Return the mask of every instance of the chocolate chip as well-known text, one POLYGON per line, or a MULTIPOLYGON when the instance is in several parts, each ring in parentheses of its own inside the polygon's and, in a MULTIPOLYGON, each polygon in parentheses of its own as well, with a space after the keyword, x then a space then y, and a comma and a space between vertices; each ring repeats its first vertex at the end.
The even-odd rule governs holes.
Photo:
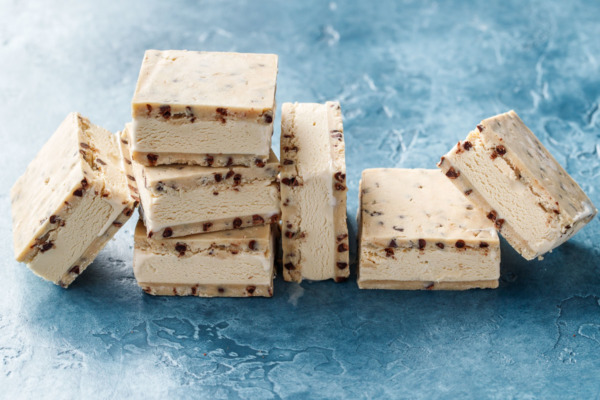
POLYGON ((348 234, 341 234, 339 235, 336 238, 339 243, 341 241, 348 237, 348 234))
POLYGON ((255 159, 255 165, 260 168, 266 167, 264 166, 266 165, 265 162, 261 159, 257 159, 259 158, 255 159))
POLYGON ((148 160, 150 165, 152 166, 156 165, 158 159, 158 155, 150 153, 146 155, 147 159, 148 160))
POLYGON ((81 180, 81 183, 82 187, 84 190, 88 188, 89 185, 87 179, 85 178, 81 180))
POLYGON ((229 157, 227 161, 226 166, 230 166, 233 165, 233 161, 232 157, 229 157))
POLYGON ((152 237, 154 233, 155 232, 151 231, 148 233, 148 238, 152 238, 152 237))
POLYGON ((212 166, 214 161, 214 157, 210 155, 208 155, 205 157, 205 161, 208 166, 212 166))
POLYGON ((80 267, 77 265, 73 266, 69 271, 69 273, 73 273, 77 275, 81 274, 80 273, 80 267))
POLYGON ((396 239, 392 239, 389 243, 388 247, 395 248, 399 247, 398 246, 395 240, 396 239))
POLYGON ((135 178, 133 176, 129 175, 127 175, 127 178, 130 180, 135 181, 135 178))
POLYGON ((451 179, 455 179, 460 176, 460 172, 454 171, 456 170, 452 167, 450 167, 446 173, 446 176, 451 179))
POLYGON ((334 186, 336 190, 341 191, 345 190, 346 188, 345 186, 339 183, 336 183, 334 186))
POLYGON ((164 191, 164 186, 165 186, 163 182, 161 181, 159 181, 156 185, 156 190, 160 192, 164 191))
POLYGON ((218 291, 221 295, 222 294, 225 292, 225 289, 220 287, 219 286, 218 291))
POLYGON ((397 231, 401 232, 405 231, 403 230, 405 229, 397 226, 393 226, 393 229, 397 231))
POLYGON ((73 193, 73 195, 80 197, 84 196, 83 195, 83 191, 81 188, 76 190, 73 193))
POLYGON ((96 158, 96 162, 100 164, 101 165, 106 165, 106 161, 105 163, 102 159, 99 158, 96 158))
POLYGON ((344 277, 342 276, 340 277, 335 277, 334 279, 336 283, 342 283, 347 281, 348 279, 348 277, 344 277))
POLYGON ((251 240, 248 245, 249 249, 252 250, 257 250, 258 248, 257 241, 255 240, 251 240))
POLYGON ((349 265, 345 262, 337 262, 337 264, 336 264, 338 269, 342 270, 347 268, 348 266, 349 265))
POLYGON ((338 181, 343 183, 345 179, 346 175, 341 172, 336 172, 334 176, 334 179, 338 181))
POLYGON ((217 115, 218 114, 222 116, 227 116, 228 114, 228 110, 226 108, 218 107, 220 108, 216 108, 217 115))
POLYGON ((178 295, 177 288, 175 287, 173 287, 173 295, 178 295))
POLYGON ((426 240, 424 239, 418 239, 418 246, 420 250, 423 250, 425 248, 426 244, 426 240))
POLYGON ((208 222, 203 224, 203 231, 205 232, 209 230, 212 226, 213 224, 210 222, 208 222))
POLYGON ((497 214, 495 210, 491 210, 487 215, 487 218, 493 221, 495 221, 497 217, 497 214))
POLYGON ((469 141, 465 141, 463 144, 463 146, 464 150, 468 151, 473 147, 471 143, 469 141))
POLYGON ((286 231, 284 235, 286 236, 284 237, 290 238, 290 239, 294 237, 294 232, 290 231, 286 231))
POLYGON ((40 251, 43 253, 54 247, 53 241, 49 241, 47 242, 42 244, 40 251))
POLYGON ((284 267, 288 270, 295 270, 295 267, 293 263, 289 262, 285 264, 284 263, 284 267))
POLYGON ((153 290, 149 287, 145 287, 144 286, 143 291, 146 293, 150 294, 152 291, 153 290))
POLYGON ((152 111, 153 108, 152 107, 150 104, 146 104, 147 112, 148 117, 152 111))
POLYGON ((187 246, 186 244, 181 242, 177 242, 175 246, 175 250, 179 253, 179 256, 184 256, 187 250, 187 246))
POLYGON ((339 244, 337 249, 339 253, 340 252, 345 252, 349 250, 349 248, 347 244, 346 243, 343 243, 339 244))
POLYGON ((261 224, 265 223, 264 222, 264 218, 261 216, 256 214, 252 216, 252 221, 254 225, 261 224))
POLYGON ((51 224, 55 224, 59 219, 56 215, 51 215, 49 219, 49 221, 51 224))
POLYGON ((391 257, 395 255, 393 254, 395 254, 393 249, 391 248, 386 248, 384 249, 386 253, 386 257, 391 257))
POLYGON ((173 233, 173 232, 172 228, 168 227, 166 228, 165 228, 162 234, 162 235, 164 238, 171 237, 173 233))
POLYGON ((438 247, 441 249, 444 249, 445 247, 445 245, 443 243, 439 242, 437 242, 436 245, 438 247))
POLYGON ((291 177, 293 178, 283 178, 281 181, 281 183, 286 184, 284 185, 295 187, 299 186, 299 183, 295 177, 291 177))
POLYGON ((233 170, 229 170, 225 177, 225 179, 229 179, 230 177, 234 175, 234 171, 233 170))
POLYGON ((497 145, 499 146, 496 146, 496 152, 501 156, 505 155, 506 154, 506 150, 505 146, 501 145, 497 145))
POLYGON ((123 210, 123 214, 128 217, 132 215, 133 211, 133 209, 131 208, 126 208, 123 210))
POLYGON ((465 243, 464 240, 457 240, 455 244, 456 247, 459 248, 463 248, 465 247, 465 243))
POLYGON ((482 132, 483 128, 484 129, 483 125, 479 124, 478 126, 477 124, 477 130, 478 128, 479 132, 482 132))
POLYGON ((234 186, 236 186, 240 185, 241 181, 241 174, 238 173, 233 176, 234 186))
POLYGON ((275 214, 270 217, 270 221, 271 223, 275 223, 279 221, 280 216, 279 214, 275 214))
POLYGON ((296 151, 296 152, 298 151, 298 147, 296 146, 291 147, 285 146, 283 149, 284 152, 296 151))
POLYGON ((495 222, 495 227, 499 230, 501 229, 505 221, 504 219, 497 219, 495 222))
POLYGON ((567 230, 572 228, 572 226, 571 225, 567 225, 566 224, 565 229, 567 229, 567 230))
POLYGON ((195 286, 194 285, 191 289, 191 294, 194 296, 198 295, 197 294, 197 287, 195 286))
POLYGON ((81 142, 80 144, 80 148, 81 147, 85 149, 90 149, 90 147, 87 143, 81 142))
POLYGON ((434 283, 432 283, 428 284, 425 288, 427 290, 433 290, 434 286, 434 283))
POLYGON ((218 173, 215 173, 214 176, 214 178, 216 182, 220 182, 222 179, 222 175, 218 173))
POLYGON ((471 189, 466 190, 464 193, 467 197, 468 196, 474 191, 471 189))
POLYGON ((233 226, 234 228, 238 228, 242 225, 242 221, 241 218, 235 218, 233 221, 233 226))
POLYGON ((271 112, 267 112, 263 114, 263 120, 268 124, 272 123, 273 119, 273 117, 271 112))
POLYGON ((159 113, 163 118, 168 119, 171 117, 171 109, 170 105, 161 105, 159 108, 159 113))
POLYGON ((485 248, 489 247, 489 244, 486 242, 482 242, 484 241, 480 242, 479 247, 481 248, 485 248))
POLYGON ((283 165, 290 165, 294 164, 294 161, 289 159, 284 159, 283 161, 283 165))
POLYGON ((251 295, 255 292, 256 288, 255 286, 248 286, 246 289, 247 292, 251 295))
POLYGON ((113 226, 114 224, 114 226, 119 228, 122 227, 123 224, 119 222, 116 221, 112 223, 113 226))

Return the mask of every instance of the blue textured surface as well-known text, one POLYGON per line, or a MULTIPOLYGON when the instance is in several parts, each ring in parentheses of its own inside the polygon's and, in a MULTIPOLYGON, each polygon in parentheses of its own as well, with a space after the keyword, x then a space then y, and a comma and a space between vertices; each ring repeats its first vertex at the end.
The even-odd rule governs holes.
POLYGON ((141 293, 131 271, 133 221, 124 227, 87 271, 66 291, 41 280, 13 260, 8 189, 68 112, 76 110, 116 132, 130 117, 129 104, 145 48, 179 48, 230 51, 274 52, 280 55, 278 102, 340 100, 345 117, 351 230, 356 230, 357 187, 361 169, 380 166, 434 167, 436 160, 483 118, 514 108, 593 199, 600 206, 600 1, 452 1, 360 2, 284 1, 120 2, 22 2, 0 1, 0 61, 1 209, 0 328, 0 397, 123 398, 155 398, 162 395, 219 398, 362 398, 381 397, 550 398, 557 397, 600 398, 600 224, 598 219, 541 262, 525 262, 504 242, 501 287, 495 291, 433 292, 358 291, 355 282, 287 284, 277 279, 274 299, 155 298, 141 293))

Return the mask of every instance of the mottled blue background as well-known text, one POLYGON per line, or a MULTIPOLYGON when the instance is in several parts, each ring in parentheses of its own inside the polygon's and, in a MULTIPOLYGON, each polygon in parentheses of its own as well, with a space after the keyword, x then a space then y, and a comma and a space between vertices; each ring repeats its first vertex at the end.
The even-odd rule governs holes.
MULTIPOLYGON (((429 167, 483 118, 514 108, 594 200, 600 206, 600 1, 576 1, 296 1, 22 1, 1 0, 0 5, 0 184, 1 235, 0 302, 0 397, 109 398, 207 397, 212 398, 437 398, 600 398, 600 224, 598 219, 543 261, 526 262, 504 243, 500 289, 491 291, 443 292, 358 291, 355 282, 286 284, 278 278, 273 299, 156 298, 143 294, 136 285, 131 268, 133 222, 128 223, 77 282, 67 291, 41 280, 13 260, 8 189, 68 112, 76 110, 109 129, 118 131, 130 117, 129 104, 145 48, 265 52, 279 53, 278 102, 340 100, 345 117, 351 230, 356 230, 357 188, 361 170, 368 167, 429 167)), ((273 146, 277 149, 279 130, 275 131, 273 146)))

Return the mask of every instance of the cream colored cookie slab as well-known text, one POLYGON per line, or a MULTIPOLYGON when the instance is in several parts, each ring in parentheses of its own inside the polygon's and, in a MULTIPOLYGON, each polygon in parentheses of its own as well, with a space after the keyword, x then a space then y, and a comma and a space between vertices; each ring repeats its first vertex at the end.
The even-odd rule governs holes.
POLYGON ((499 277, 500 249, 498 237, 491 221, 487 220, 438 170, 412 169, 368 169, 363 172, 360 188, 359 235, 359 271, 358 284, 360 288, 403 289, 438 289, 459 290, 477 287, 486 288, 497 287, 499 277))
POLYGON ((275 96, 278 59, 276 55, 169 50, 165 51, 148 50, 145 54, 132 104, 133 134, 132 148, 134 160, 146 165, 170 164, 174 161, 180 163, 206 165, 211 158, 219 160, 218 165, 226 165, 228 159, 234 164, 250 165, 256 160, 265 161, 269 155, 275 110, 275 96))
POLYGON ((137 204, 130 194, 115 136, 76 113, 70 113, 30 164, 25 172, 17 181, 11 191, 14 244, 15 257, 18 261, 25 262, 38 275, 66 288, 88 266, 106 243, 128 219, 137 204))
POLYGON ((485 120, 461 142, 442 158, 438 165, 451 182, 494 223, 496 228, 523 257, 529 260, 541 256, 569 239, 595 216, 597 211, 589 198, 527 127, 513 110, 485 120))
POLYGON ((303 279, 316 280, 334 279, 338 281, 345 281, 349 274, 349 257, 348 234, 346 219, 346 183, 345 150, 342 119, 340 105, 336 102, 328 102, 324 104, 300 103, 284 103, 282 109, 281 150, 281 197, 282 223, 283 275, 285 280, 299 282, 303 279))
POLYGON ((158 295, 191 295, 207 297, 220 296, 234 297, 247 296, 272 296, 273 290, 274 237, 271 225, 265 225, 241 229, 193 235, 183 237, 158 240, 148 238, 141 220, 136 227, 134 242, 134 273, 140 287, 148 293, 158 295))

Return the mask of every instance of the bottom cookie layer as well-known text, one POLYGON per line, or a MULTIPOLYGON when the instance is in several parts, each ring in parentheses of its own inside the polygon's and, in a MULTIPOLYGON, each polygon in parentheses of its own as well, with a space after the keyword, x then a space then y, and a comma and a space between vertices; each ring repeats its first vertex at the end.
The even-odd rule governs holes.
POLYGON ((147 293, 152 295, 171 296, 187 296, 210 297, 273 297, 273 285, 245 285, 235 284, 223 285, 181 284, 166 284, 148 283, 138 282, 139 286, 147 293))
POLYGON ((360 289, 375 289, 398 290, 455 290, 484 289, 494 289, 498 287, 500 281, 496 280, 461 281, 451 282, 447 281, 443 282, 421 281, 395 281, 373 280, 365 280, 357 282, 360 289))

